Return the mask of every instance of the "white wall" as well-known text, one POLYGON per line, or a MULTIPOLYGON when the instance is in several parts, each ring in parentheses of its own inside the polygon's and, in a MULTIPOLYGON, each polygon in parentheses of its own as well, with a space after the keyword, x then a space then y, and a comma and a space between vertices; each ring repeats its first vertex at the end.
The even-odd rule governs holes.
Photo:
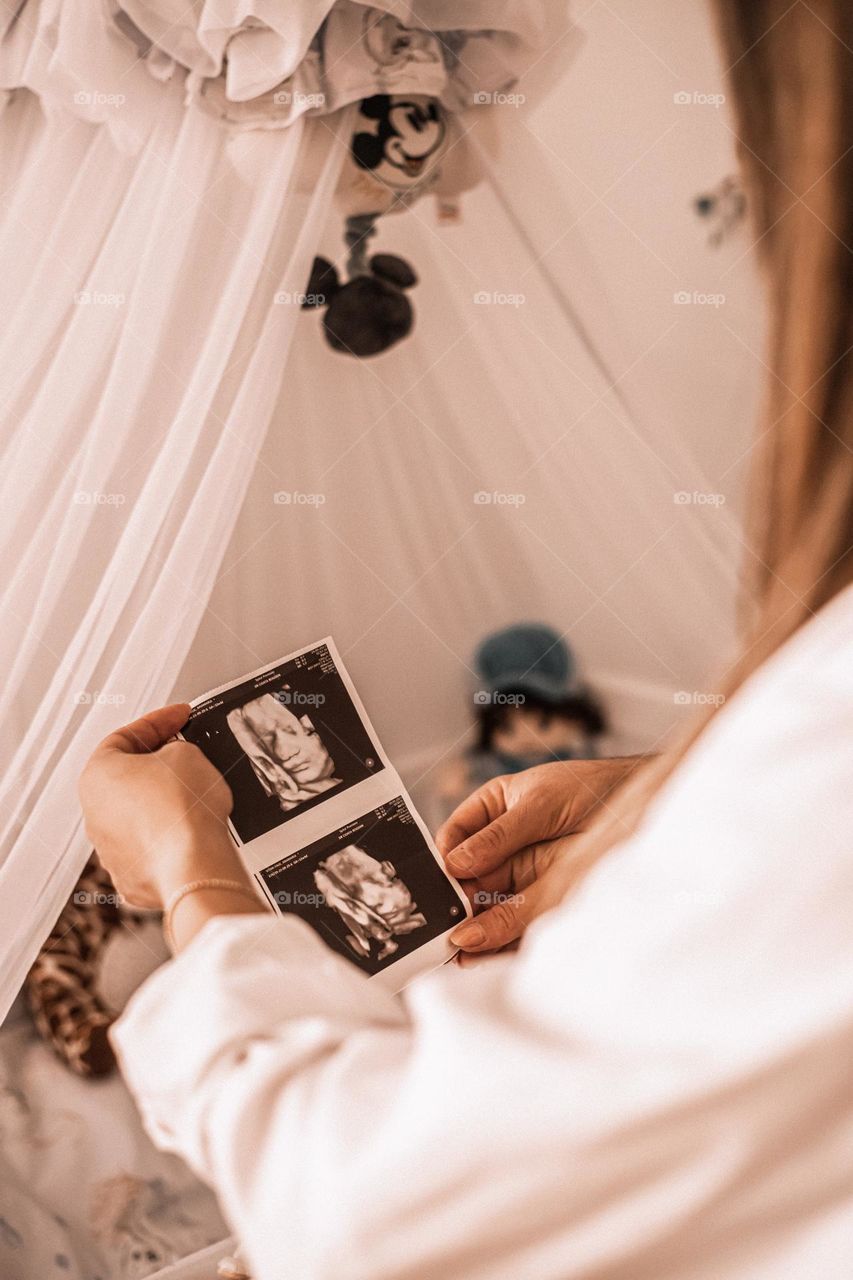
POLYGON ((530 127, 549 149, 557 176, 578 214, 578 227, 602 268, 611 295, 624 321, 623 337, 636 365, 623 384, 657 415, 682 431, 713 480, 734 500, 743 478, 744 430, 754 409, 761 376, 762 305, 748 230, 718 250, 707 249, 702 225, 692 210, 693 198, 736 170, 734 118, 709 7, 700 0, 582 0, 575 8, 586 39, 577 60, 553 99, 535 106, 530 127), (673 307, 673 293, 683 291, 726 295, 723 307, 673 307), (726 97, 722 106, 674 103, 674 95, 682 93, 726 97))

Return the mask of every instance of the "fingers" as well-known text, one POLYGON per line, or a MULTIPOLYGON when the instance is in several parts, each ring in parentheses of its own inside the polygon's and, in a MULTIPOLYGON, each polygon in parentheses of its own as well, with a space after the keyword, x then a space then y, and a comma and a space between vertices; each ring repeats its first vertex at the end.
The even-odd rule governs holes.
POLYGON ((156 750, 167 742, 183 727, 189 717, 190 705, 186 703, 178 703, 154 710, 110 734, 99 745, 94 754, 118 752, 128 754, 148 753, 156 750))
POLYGON ((469 836, 480 830, 505 811, 505 800, 499 785, 500 779, 493 779, 482 786, 460 803, 436 834, 437 847, 444 857, 459 845, 469 836))
POLYGON ((537 885, 533 884, 521 894, 500 895, 500 900, 476 917, 461 924, 450 935, 450 941, 464 952, 474 954, 498 950, 517 940, 536 915, 539 892, 537 885))
POLYGON ((508 811, 496 817, 486 825, 463 838, 462 842, 455 847, 451 847, 445 858, 448 869, 455 874, 465 878, 481 877, 496 869, 514 854, 542 838, 542 818, 535 805, 520 803, 508 811))

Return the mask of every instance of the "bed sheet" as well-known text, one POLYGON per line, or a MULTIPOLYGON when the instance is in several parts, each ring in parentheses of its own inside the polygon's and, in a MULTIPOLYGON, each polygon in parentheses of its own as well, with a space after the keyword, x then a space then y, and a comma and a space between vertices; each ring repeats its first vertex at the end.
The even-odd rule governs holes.
POLYGON ((228 1240, 219 1248, 207 1249, 229 1235, 212 1193, 177 1158, 157 1151, 144 1133, 135 1105, 118 1075, 102 1081, 81 1080, 70 1073, 36 1035, 28 1017, 13 1018, 0 1029, 0 1275, 6 1280, 139 1280, 161 1273, 170 1280, 213 1280, 218 1258, 229 1251, 228 1240))

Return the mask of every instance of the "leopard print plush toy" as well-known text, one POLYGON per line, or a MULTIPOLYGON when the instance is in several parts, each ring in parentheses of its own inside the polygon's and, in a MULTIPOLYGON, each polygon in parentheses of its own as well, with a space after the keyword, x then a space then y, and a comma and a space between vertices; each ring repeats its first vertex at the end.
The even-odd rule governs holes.
POLYGON ((38 1032, 67 1066, 79 1076, 105 1076, 114 1069, 115 1058, 106 1034, 115 1017, 98 994, 97 985, 100 958, 111 934, 120 924, 118 898, 111 880, 92 855, 74 890, 25 981, 26 998, 38 1032))

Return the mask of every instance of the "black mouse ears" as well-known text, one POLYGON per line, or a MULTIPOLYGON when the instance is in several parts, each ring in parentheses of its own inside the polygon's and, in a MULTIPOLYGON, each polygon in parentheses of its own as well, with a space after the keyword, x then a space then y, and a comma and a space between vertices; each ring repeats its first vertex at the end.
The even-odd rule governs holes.
MULTIPOLYGON (((314 260, 310 277, 301 305, 303 310, 330 305, 333 299, 345 286, 341 284, 337 268, 325 258, 317 256, 314 260)), ((381 253, 372 256, 368 261, 369 274, 400 290, 412 289, 418 283, 418 277, 410 264, 395 254, 381 253)))
POLYGON ((316 256, 313 261, 311 273, 301 304, 301 309, 310 309, 329 305, 332 299, 341 288, 337 268, 324 257, 316 256))
POLYGON ((417 283, 416 273, 405 260, 393 254, 378 254, 365 261, 348 282, 342 283, 334 265, 322 257, 315 258, 309 282, 301 304, 303 309, 326 307, 322 328, 327 342, 336 351, 363 358, 379 354, 403 339, 412 331, 414 311, 405 291, 417 283))
POLYGON ((410 264, 395 254, 381 253, 372 256, 368 263, 373 275, 402 290, 409 289, 417 285, 418 277, 410 264))

